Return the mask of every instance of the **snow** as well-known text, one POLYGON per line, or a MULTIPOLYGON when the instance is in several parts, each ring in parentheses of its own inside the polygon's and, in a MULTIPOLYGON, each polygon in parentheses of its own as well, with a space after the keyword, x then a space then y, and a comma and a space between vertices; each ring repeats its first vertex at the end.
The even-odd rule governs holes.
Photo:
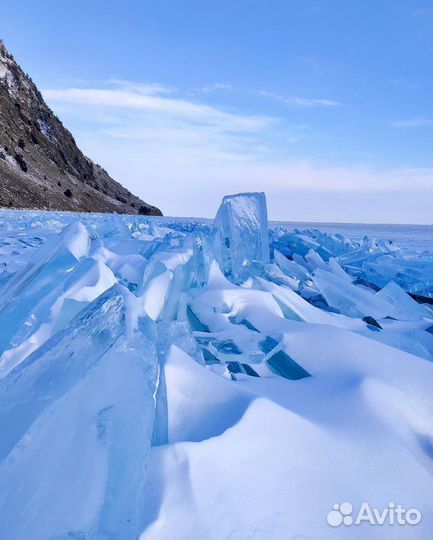
POLYGON ((37 118, 37 123, 40 129, 41 133, 51 141, 56 142, 57 140, 55 136, 52 128, 48 122, 43 118, 37 118))
POLYGON ((1 57, 0 60, 0 79, 2 79, 6 77, 8 72, 8 69, 6 65, 1 62, 1 57))
POLYGON ((423 243, 343 236, 338 230, 298 229, 282 224, 269 230, 264 194, 242 194, 225 197, 215 222, 136 216, 4 211, 0 215, 0 538, 209 538, 428 539, 433 535, 433 388, 433 254, 423 243), (416 525, 390 523, 330 526, 325 518, 335 505, 347 501, 357 510, 364 501, 381 511, 392 503, 419 510, 423 519, 416 525))
POLYGON ((6 81, 6 83, 8 86, 8 90, 13 97, 17 97, 19 92, 19 86, 17 81, 15 77, 11 71, 9 67, 12 62, 4 56, 0 55, 0 82, 6 81))

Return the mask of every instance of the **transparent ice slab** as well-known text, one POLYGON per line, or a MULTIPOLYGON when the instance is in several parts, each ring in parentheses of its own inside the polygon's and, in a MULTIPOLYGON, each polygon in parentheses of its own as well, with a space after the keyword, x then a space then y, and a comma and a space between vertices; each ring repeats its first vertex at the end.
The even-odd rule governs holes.
POLYGON ((266 199, 264 193, 241 193, 241 194, 225 196, 217 213, 214 223, 215 236, 214 243, 214 253, 224 273, 228 276, 238 279, 244 267, 256 261, 264 264, 268 263, 270 258, 269 247, 266 199))

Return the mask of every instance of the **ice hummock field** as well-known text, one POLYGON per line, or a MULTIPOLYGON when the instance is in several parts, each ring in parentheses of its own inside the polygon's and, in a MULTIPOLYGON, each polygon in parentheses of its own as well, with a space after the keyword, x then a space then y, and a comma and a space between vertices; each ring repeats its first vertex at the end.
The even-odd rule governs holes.
POLYGON ((224 198, 214 222, 132 216, 2 211, 0 224, 0 538, 174 538, 318 538, 431 539, 433 532, 433 251, 412 244, 351 237, 285 225, 268 229, 265 195, 243 194, 224 198), (392 502, 422 513, 419 525, 371 524, 331 527, 325 519, 335 503, 350 502, 356 510, 364 502, 382 510, 392 502))

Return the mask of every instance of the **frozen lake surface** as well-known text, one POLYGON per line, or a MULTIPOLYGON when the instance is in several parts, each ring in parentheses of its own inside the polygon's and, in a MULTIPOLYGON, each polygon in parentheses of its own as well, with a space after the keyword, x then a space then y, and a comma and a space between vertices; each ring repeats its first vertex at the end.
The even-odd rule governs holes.
POLYGON ((430 539, 433 534, 433 308, 433 226, 296 223, 267 223, 265 198, 261 193, 225 198, 215 220, 23 211, 1 211, 0 221, 0 538, 206 538, 430 539), (368 505, 371 519, 358 520, 360 511, 368 505))

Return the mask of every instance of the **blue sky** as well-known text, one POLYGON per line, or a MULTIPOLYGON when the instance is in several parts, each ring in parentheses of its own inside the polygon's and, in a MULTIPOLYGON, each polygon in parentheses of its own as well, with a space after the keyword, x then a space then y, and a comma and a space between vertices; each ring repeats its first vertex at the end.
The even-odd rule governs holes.
POLYGON ((267 194, 270 218, 284 220, 413 223, 433 223, 433 2, 424 0, 314 0, 181 0, 133 0, 3 1, 0 34, 8 48, 41 89, 48 103, 72 132, 83 151, 106 168, 111 175, 147 201, 159 206, 168 215, 213 216, 224 193, 263 190, 267 194))

